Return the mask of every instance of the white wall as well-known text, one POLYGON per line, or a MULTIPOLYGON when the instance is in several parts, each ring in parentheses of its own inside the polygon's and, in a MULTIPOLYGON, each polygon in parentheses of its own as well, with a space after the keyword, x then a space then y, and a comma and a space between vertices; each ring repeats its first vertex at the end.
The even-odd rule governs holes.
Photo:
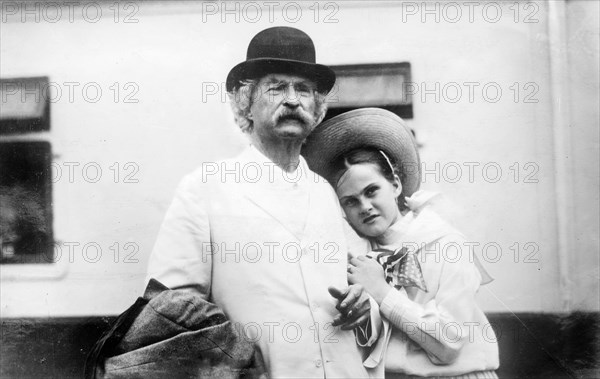
MULTIPOLYGON (((409 61, 420 92, 414 96, 414 119, 409 121, 423 146, 421 157, 430 171, 439 162, 439 179, 432 173, 426 175, 423 188, 443 191, 464 210, 456 219, 473 241, 500 246, 502 255, 497 262, 483 262, 496 281, 482 289, 479 300, 485 311, 561 311, 567 298, 576 309, 598 310, 598 174, 598 54, 597 33, 589 37, 587 30, 598 30, 598 19, 591 16, 585 1, 570 2, 569 25, 582 27, 571 44, 585 46, 584 52, 569 49, 569 84, 565 96, 571 103, 572 132, 574 210, 566 220, 578 234, 570 236, 575 252, 568 252, 568 273, 559 252, 557 211, 565 202, 556 196, 555 111, 552 83, 551 46, 547 3, 536 3, 537 9, 520 7, 517 17, 513 3, 482 3, 473 10, 473 23, 465 7, 458 23, 449 22, 455 13, 440 13, 439 23, 429 14, 423 23, 421 3, 330 3, 339 8, 320 6, 317 21, 312 3, 303 3, 302 16, 296 23, 286 22, 281 5, 258 16, 249 9, 236 21, 233 15, 202 13, 202 3, 139 2, 122 9, 115 23, 112 2, 103 3, 101 20, 93 24, 94 8, 88 5, 88 18, 81 17, 82 5, 75 8, 73 23, 65 13, 56 24, 44 20, 21 22, 21 9, 4 13, 0 38, 1 78, 46 75, 63 90, 62 98, 51 104, 51 139, 56 164, 63 168, 61 178, 53 186, 55 237, 61 241, 78 243, 70 263, 65 245, 58 265, 66 270, 54 279, 26 278, 11 267, 2 267, 1 317, 118 314, 142 292, 147 259, 178 180, 202 162, 233 155, 241 149, 245 141, 233 123, 229 107, 219 94, 202 97, 214 82, 222 85, 230 68, 244 59, 250 37, 266 27, 281 25, 296 26, 311 35, 317 47, 317 60, 326 64, 343 64, 409 61), (88 162, 96 162, 104 173, 97 183, 88 183, 80 170, 88 162), (104 94, 96 104, 86 100, 80 91, 85 83, 98 83, 104 94), (94 241, 102 248, 102 256, 96 264, 84 261, 82 246, 94 241), (129 241, 138 246, 137 263, 123 263, 123 245, 129 241), (481 89, 489 82, 503 90, 497 103, 485 98, 481 89), (129 82, 137 84, 136 103, 124 103, 123 96, 132 90, 122 87, 129 82), (421 98, 424 83, 430 89, 440 82, 440 100, 431 95, 421 98), (73 102, 68 101, 66 82, 78 82, 73 102), (138 183, 123 183, 123 175, 132 172, 132 166, 140 169, 134 176, 138 183), (73 184, 68 179, 68 162, 77 162, 73 184), (114 103, 112 85, 120 82, 121 98, 114 103), (449 92, 454 81, 464 93, 455 103, 455 92, 449 92), (478 82, 471 102, 465 82, 478 82), (122 246, 118 264, 114 262, 113 244, 122 246), (122 176, 114 183, 114 162, 119 162, 122 176), (523 101, 534 86, 538 89, 531 104, 523 101), (523 260, 532 248, 538 249, 531 264, 523 260), (134 10, 137 23, 121 22, 134 10), (520 86, 520 99, 514 100, 514 82, 520 86), (500 167, 503 175, 494 183, 495 167, 500 167), (567 287, 559 283, 563 275, 572 281, 567 287), (536 23, 523 22, 533 11, 536 23), (520 254, 515 263, 515 242, 520 245, 520 254), (503 16, 493 22, 497 5, 503 16), (477 164, 470 179, 468 164, 477 164), (456 179, 456 166, 460 167, 462 176, 456 179), (135 164, 124 171, 126 161, 135 164), (488 177, 481 172, 486 163, 488 177), (487 21, 481 12, 487 8, 487 21)), ((288 19, 295 17, 294 8, 288 8, 288 19)), ((497 254, 490 247, 487 261, 497 254)), ((491 87, 487 95, 496 96, 491 87)))
POLYGON ((600 276, 599 269, 599 213, 599 170, 598 166, 600 145, 599 136, 599 101, 598 97, 599 87, 600 3, 587 1, 570 1, 566 10, 567 20, 567 56, 569 67, 567 74, 569 93, 570 118, 568 128, 571 137, 572 165, 573 178, 571 185, 574 202, 572 216, 574 241, 569 274, 571 299, 573 309, 599 309, 600 298, 598 289, 600 276))

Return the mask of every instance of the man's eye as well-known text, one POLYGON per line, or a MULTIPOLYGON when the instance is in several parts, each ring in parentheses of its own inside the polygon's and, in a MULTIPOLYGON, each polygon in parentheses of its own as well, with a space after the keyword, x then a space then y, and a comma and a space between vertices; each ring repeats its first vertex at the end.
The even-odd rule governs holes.
POLYGON ((273 92, 278 92, 283 91, 284 87, 284 85, 283 85, 279 84, 281 85, 276 85, 268 87, 268 91, 273 92))
POLYGON ((307 94, 311 91, 310 90, 307 86, 297 86, 295 89, 296 92, 303 94, 307 94))
POLYGON ((372 187, 368 189, 367 190, 365 193, 367 196, 371 196, 375 195, 378 189, 377 187, 372 187))
POLYGON ((312 97, 315 95, 316 91, 316 89, 310 86, 303 86, 302 88, 297 91, 303 96, 308 97, 312 97))

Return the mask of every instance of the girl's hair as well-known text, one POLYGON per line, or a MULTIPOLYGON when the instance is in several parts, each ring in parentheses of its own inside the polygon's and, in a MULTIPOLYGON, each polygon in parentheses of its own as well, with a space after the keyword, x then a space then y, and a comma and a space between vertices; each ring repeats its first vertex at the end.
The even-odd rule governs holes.
MULTIPOLYGON (((383 177, 391 183, 394 181, 394 174, 400 178, 400 182, 403 183, 405 179, 405 173, 400 170, 397 163, 393 161, 389 155, 376 148, 370 147, 361 147, 350 151, 342 155, 333 162, 331 171, 333 180, 331 183, 337 187, 337 184, 342 175, 353 165, 368 163, 376 165, 383 177)), ((404 193, 402 192, 397 200, 398 207, 401 211, 408 210, 408 206, 406 205, 404 193)))

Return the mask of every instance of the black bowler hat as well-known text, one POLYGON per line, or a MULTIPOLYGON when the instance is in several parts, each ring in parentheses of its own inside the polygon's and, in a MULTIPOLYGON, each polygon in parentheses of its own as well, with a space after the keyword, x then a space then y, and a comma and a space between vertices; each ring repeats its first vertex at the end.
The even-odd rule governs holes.
POLYGON ((239 86, 241 81, 247 79, 258 79, 267 74, 280 73, 299 75, 315 81, 320 92, 329 92, 335 83, 335 72, 325 65, 316 64, 315 47, 310 37, 302 31, 291 27, 274 27, 263 30, 252 39, 248 47, 246 61, 238 64, 229 72, 226 82, 226 88, 228 92, 239 86))

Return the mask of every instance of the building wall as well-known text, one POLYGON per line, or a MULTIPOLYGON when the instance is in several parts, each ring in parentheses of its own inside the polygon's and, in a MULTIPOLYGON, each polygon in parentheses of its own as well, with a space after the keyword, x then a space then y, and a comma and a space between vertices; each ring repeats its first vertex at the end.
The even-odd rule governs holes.
POLYGON ((599 107, 598 103, 599 83, 599 38, 600 34, 599 23, 600 7, 599 2, 569 1, 566 12, 568 74, 567 78, 570 114, 568 127, 570 138, 572 155, 568 158, 572 163, 573 180, 571 186, 574 203, 573 211, 571 215, 573 221, 574 239, 573 253, 568 255, 573 258, 570 267, 570 293, 572 293, 572 306, 576 309, 599 310, 598 288, 599 284, 599 222, 599 180, 598 158, 599 154, 599 107))
POLYGON ((61 242, 58 263, 41 267, 2 266, 1 315, 8 318, 114 315, 124 310, 142 292, 147 261, 162 219, 181 177, 203 162, 235 155, 246 143, 235 125, 223 92, 225 78, 230 68, 244 59, 249 38, 267 26, 290 25, 304 30, 315 40, 318 61, 325 64, 379 63, 409 61, 412 67, 414 118, 408 121, 419 139, 425 170, 423 189, 442 191, 456 204, 455 219, 471 240, 482 243, 476 251, 496 281, 480 290, 479 302, 486 312, 560 312, 566 309, 598 311, 598 21, 595 1, 521 3, 518 14, 513 3, 480 2, 474 9, 460 8, 461 15, 439 3, 350 2, 325 4, 301 3, 302 16, 293 8, 255 9, 232 2, 226 6, 240 6, 241 16, 223 12, 221 3, 153 2, 120 3, 118 16, 112 2, 100 3, 102 16, 94 23, 97 3, 81 3, 74 8, 72 21, 66 7, 56 23, 50 9, 23 13, 26 5, 19 3, 16 13, 3 2, 0 77, 48 76, 52 82, 51 129, 47 136, 52 143, 54 158, 53 208, 55 238, 61 242), (102 94, 95 103, 95 88, 101 88, 102 94), (96 179, 98 166, 103 173, 96 179))

